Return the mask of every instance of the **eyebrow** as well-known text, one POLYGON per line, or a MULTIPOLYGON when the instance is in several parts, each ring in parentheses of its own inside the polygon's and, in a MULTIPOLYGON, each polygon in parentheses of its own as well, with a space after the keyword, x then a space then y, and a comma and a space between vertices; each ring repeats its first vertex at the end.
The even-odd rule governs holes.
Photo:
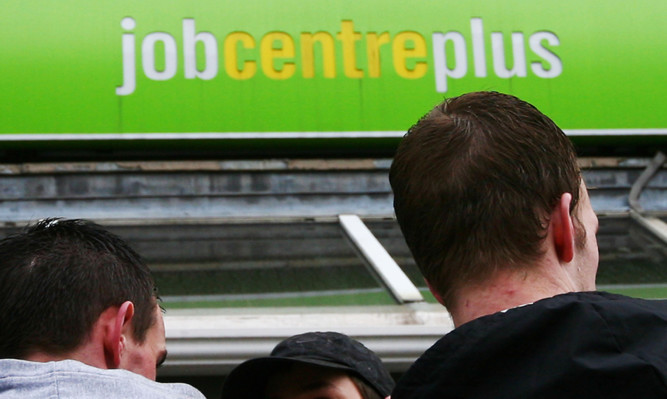
POLYGON ((169 352, 165 349, 160 355, 157 362, 156 363, 156 368, 157 368, 161 367, 166 360, 168 353, 169 352))

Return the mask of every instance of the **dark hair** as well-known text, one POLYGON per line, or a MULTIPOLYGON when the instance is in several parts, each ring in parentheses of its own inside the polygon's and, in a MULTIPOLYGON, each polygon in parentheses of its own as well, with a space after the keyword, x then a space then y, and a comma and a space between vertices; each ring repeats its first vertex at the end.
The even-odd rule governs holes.
POLYGON ((350 378, 360 392, 362 399, 385 399, 381 395, 366 382, 362 379, 351 373, 348 374, 350 378))
POLYGON ((541 244, 546 234, 549 215, 563 193, 568 192, 573 196, 570 212, 574 209, 579 199, 581 179, 573 144, 556 124, 530 104, 510 95, 493 92, 475 92, 446 100, 420 119, 407 133, 399 146, 390 170, 390 181, 393 191, 396 216, 409 247, 422 273, 448 306, 452 306, 456 290, 466 284, 484 281, 497 269, 529 267, 542 253, 541 244))
POLYGON ((156 302, 153 280, 149 270, 137 253, 130 248, 123 240, 94 223, 84 220, 45 219, 19 233, 0 240, 0 336, 0 358, 22 358, 37 350, 51 354, 65 354, 83 343, 90 333, 93 325, 104 310, 111 306, 119 306, 125 301, 132 301, 136 308, 132 322, 134 339, 141 343, 145 340, 147 331, 156 321, 155 310, 156 302))

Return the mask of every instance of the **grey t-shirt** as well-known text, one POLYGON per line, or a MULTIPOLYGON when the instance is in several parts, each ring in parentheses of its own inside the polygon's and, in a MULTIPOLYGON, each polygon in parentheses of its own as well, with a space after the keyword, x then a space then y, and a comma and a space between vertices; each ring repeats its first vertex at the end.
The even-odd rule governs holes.
POLYGON ((194 388, 186 384, 168 384, 155 382, 133 372, 118 369, 106 370, 93 367, 74 360, 68 360, 42 363, 12 359, 0 359, 0 399, 11 398, 49 398, 75 398, 106 399, 118 398, 131 399, 204 399, 203 395, 194 388))

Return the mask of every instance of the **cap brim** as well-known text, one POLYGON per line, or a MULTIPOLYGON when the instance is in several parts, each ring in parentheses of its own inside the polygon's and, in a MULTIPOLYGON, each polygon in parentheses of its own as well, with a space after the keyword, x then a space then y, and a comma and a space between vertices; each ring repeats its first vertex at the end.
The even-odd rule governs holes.
POLYGON ((222 399, 263 399, 264 393, 269 376, 279 370, 285 370, 285 365, 290 364, 301 363, 348 371, 356 373, 353 369, 347 366, 332 362, 320 359, 305 357, 265 357, 252 359, 238 365, 227 377, 224 382, 222 392, 222 399))

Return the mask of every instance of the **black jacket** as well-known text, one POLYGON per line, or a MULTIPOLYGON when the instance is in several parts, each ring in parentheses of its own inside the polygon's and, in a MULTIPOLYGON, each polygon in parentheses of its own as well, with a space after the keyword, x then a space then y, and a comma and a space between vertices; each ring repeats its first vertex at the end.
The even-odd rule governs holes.
POLYGON ((667 398, 667 301, 641 300, 602 292, 565 294, 474 320, 459 327, 441 339, 421 356, 399 381, 392 395, 392 399, 483 398, 557 398, 561 399, 626 398, 638 399, 655 398, 667 398))

